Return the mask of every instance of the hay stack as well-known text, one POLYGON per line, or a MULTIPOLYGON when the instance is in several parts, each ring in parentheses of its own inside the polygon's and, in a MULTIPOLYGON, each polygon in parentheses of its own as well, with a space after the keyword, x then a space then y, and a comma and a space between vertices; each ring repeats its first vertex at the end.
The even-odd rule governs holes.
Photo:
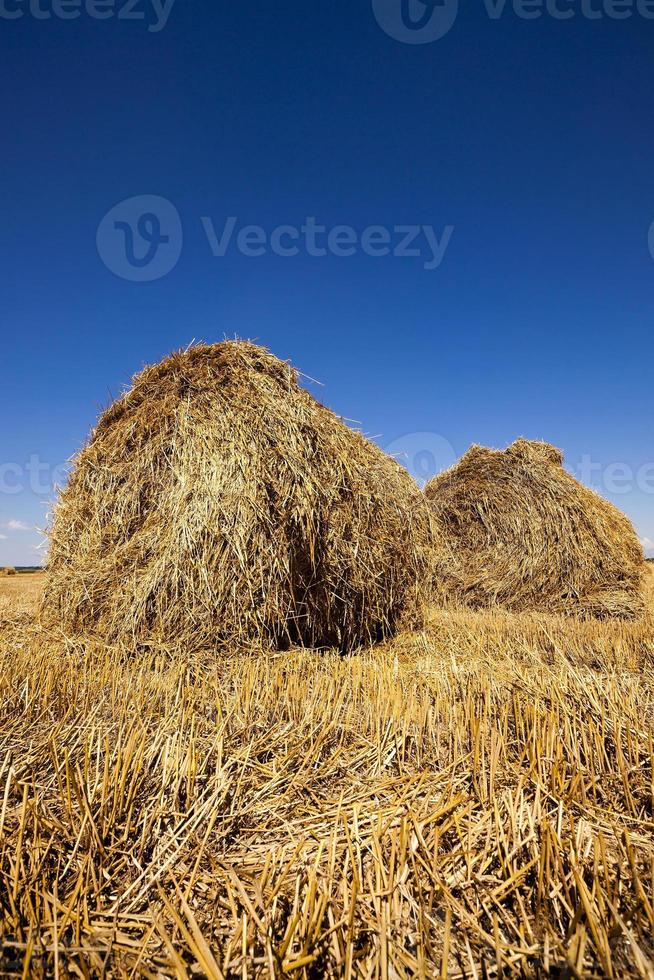
POLYGON ((0 577, 13 576, 17 574, 16 568, 8 566, 0 569, 0 577))
POLYGON ((575 480, 563 467, 563 455, 549 444, 521 439, 502 452, 474 445, 456 466, 433 479, 425 489, 441 531, 445 549, 437 564, 437 582, 441 591, 473 606, 501 605, 514 610, 539 610, 587 615, 631 618, 643 612, 643 551, 630 521, 615 507, 575 480))
POLYGON ((406 471, 300 388, 296 371, 263 348, 239 340, 178 352, 135 377, 132 388, 104 413, 76 462, 72 477, 56 508, 50 537, 49 576, 42 609, 44 618, 73 634, 94 633, 113 643, 183 643, 196 648, 225 641, 283 648, 291 644, 346 649, 377 640, 391 633, 410 608, 430 565, 425 553, 431 517, 422 495, 406 471))

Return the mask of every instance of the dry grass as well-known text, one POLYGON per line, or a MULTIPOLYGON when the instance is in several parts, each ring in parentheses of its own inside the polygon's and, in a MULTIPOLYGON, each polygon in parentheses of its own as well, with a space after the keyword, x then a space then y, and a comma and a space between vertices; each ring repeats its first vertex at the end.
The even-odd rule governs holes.
POLYGON ((454 467, 432 479, 425 489, 441 531, 435 579, 447 602, 453 598, 473 607, 499 607, 519 611, 536 610, 585 616, 635 618, 644 612, 642 585, 645 566, 642 548, 631 522, 617 508, 580 483, 564 469, 562 452, 547 443, 519 439, 505 450, 493 450, 474 445, 454 467))
POLYGON ((44 585, 45 575, 41 571, 4 578, 0 586, 0 624, 14 621, 19 614, 25 615, 28 620, 33 620, 44 585))
POLYGON ((346 650, 391 634, 409 612, 415 614, 418 591, 427 580, 431 517, 422 495, 405 469, 324 407, 299 385, 295 369, 248 341, 230 341, 179 352, 138 374, 131 389, 102 415, 55 509, 48 559, 50 572, 43 613, 68 632, 136 646, 167 643, 170 638, 196 648, 253 641, 278 650, 294 644, 346 650))
MULTIPOLYGON (((654 971, 652 726, 654 702, 654 622, 583 622, 536 614, 435 611, 427 628, 349 658, 305 651, 224 657, 160 648, 134 661, 119 647, 69 642, 38 631, 13 598, 0 614, 0 971, 26 976, 319 977, 652 976, 654 971)), ((654 577, 649 577, 650 608, 654 610, 654 577)), ((15 585, 3 580, 0 596, 15 585)))

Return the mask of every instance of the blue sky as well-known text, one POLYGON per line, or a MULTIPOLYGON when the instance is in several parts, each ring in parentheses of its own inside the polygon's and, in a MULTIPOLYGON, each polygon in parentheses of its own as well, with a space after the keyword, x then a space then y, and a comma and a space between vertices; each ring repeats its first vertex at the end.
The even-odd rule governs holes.
POLYGON ((654 461, 652 396, 654 257, 654 60, 654 8, 595 0, 561 0, 544 8, 474 2, 431 9, 418 0, 334 0, 324 3, 177 0, 170 5, 138 0, 127 19, 125 0, 93 5, 85 0, 2 0, 0 14, 3 150, 0 183, 2 266, 0 310, 5 356, 0 393, 0 564, 34 564, 54 480, 65 478, 62 466, 82 444, 98 413, 140 367, 193 340, 213 341, 236 335, 257 339, 322 383, 313 393, 402 458, 419 478, 457 459, 473 441, 501 447, 521 435, 550 440, 564 449, 570 467, 631 515, 642 538, 654 542, 654 461))

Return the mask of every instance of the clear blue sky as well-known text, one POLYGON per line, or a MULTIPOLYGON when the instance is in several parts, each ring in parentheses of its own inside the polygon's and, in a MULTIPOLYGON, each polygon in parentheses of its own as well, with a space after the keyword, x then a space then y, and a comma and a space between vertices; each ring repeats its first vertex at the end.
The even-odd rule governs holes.
MULTIPOLYGON (((454 461, 473 441, 501 447, 522 434, 562 446, 572 469, 586 463, 585 477, 630 514, 644 539, 654 537, 654 460, 652 403, 654 267, 647 234, 654 217, 654 24, 635 10, 629 19, 584 16, 579 1, 559 0, 575 17, 525 19, 508 3, 494 19, 482 2, 466 2, 444 37, 420 45, 393 0, 367 0, 319 2, 176 0, 161 31, 151 0, 138 0, 146 20, 93 17, 84 7, 75 20, 36 16, 53 1, 3 0, 0 28, 2 103, 0 316, 5 354, 0 393, 0 563, 33 564, 56 468, 79 448, 99 412, 141 366, 194 339, 212 341, 235 335, 256 338, 324 384, 317 396, 407 459, 418 471, 454 461), (243 225, 258 225, 268 237, 282 224, 298 229, 312 216, 326 228, 349 225, 358 237, 352 255, 311 255, 302 237, 293 256, 276 255, 269 241, 255 258, 234 243, 243 225), (360 236, 373 224, 394 250, 400 225, 427 226, 441 243, 444 228, 454 226, 436 269, 424 233, 413 243, 420 256, 368 255, 360 236), (142 194, 167 200, 144 209, 161 219, 158 229, 148 218, 126 265, 130 219, 134 233, 140 204, 115 206, 142 194), (167 235, 159 278, 134 282, 121 274, 146 275, 149 243, 159 233, 167 235), (218 239, 228 216, 238 220, 225 256, 212 254, 207 218, 218 239)), ((419 0, 411 0, 409 16, 431 13, 419 0)))

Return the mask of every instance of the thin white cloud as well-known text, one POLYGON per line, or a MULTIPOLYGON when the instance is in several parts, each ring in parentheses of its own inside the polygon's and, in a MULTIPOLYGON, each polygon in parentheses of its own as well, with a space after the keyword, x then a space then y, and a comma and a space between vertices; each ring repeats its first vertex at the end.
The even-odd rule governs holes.
POLYGON ((646 553, 650 552, 654 552, 654 540, 647 537, 643 537, 639 540, 641 540, 641 544, 646 553))
POLYGON ((0 534, 0 540, 7 540, 7 536, 1 533, 0 534))
POLYGON ((5 524, 6 528, 13 531, 29 531, 30 527, 24 522, 19 520, 12 519, 5 524))

